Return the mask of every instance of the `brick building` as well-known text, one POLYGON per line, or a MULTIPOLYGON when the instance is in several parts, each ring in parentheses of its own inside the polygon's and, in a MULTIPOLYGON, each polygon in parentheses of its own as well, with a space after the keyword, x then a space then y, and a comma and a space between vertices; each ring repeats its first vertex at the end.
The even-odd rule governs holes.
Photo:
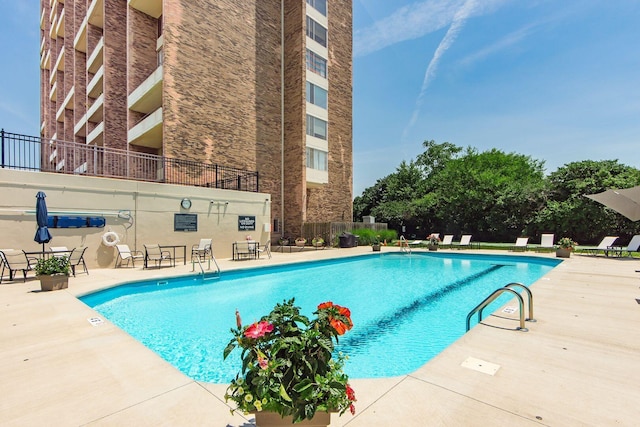
MULTIPOLYGON (((312 0, 41 0, 41 134, 44 138, 119 149, 259 171, 259 192, 270 193, 274 238, 282 234, 299 235, 303 222, 351 221, 352 215, 352 1, 312 0)), ((83 164, 74 164, 73 158, 62 159, 55 151, 41 160, 82 173, 83 164)))

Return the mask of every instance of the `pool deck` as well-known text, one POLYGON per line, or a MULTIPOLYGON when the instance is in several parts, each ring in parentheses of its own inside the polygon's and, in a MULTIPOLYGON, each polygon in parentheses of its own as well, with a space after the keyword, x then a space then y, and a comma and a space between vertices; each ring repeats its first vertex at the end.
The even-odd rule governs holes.
MULTIPOLYGON (((479 426, 498 425, 521 426, 635 426, 639 424, 640 376, 640 292, 640 260, 596 257, 575 254, 533 285, 535 322, 527 322, 528 332, 514 330, 518 323, 515 316, 499 309, 431 361, 410 375, 385 379, 352 380, 357 397, 357 415, 332 416, 332 427, 419 426, 479 426)), ((152 352, 106 320, 96 326, 88 320, 101 316, 79 301, 76 296, 117 283, 173 275, 192 274, 190 264, 173 268, 143 270, 139 268, 97 269, 70 279, 69 290, 39 292, 39 281, 34 278, 0 283, 0 425, 7 426, 160 426, 252 426, 253 416, 231 415, 223 397, 227 386, 202 383, 188 378, 152 352)), ((274 254, 272 259, 240 261, 218 260, 222 270, 353 255, 370 251, 369 247, 274 254)), ((469 253, 507 254, 505 251, 465 251, 469 253)), ((550 257, 554 254, 525 253, 529 255, 550 257)), ((397 251, 397 248, 383 247, 383 251, 397 251)), ((415 340, 422 339, 418 329, 415 340)))

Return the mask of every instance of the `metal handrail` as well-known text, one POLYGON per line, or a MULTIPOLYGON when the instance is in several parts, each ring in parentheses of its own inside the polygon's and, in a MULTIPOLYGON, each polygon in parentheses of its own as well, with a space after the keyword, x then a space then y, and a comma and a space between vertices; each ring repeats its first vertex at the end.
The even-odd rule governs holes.
POLYGON ((508 287, 502 287, 495 291, 484 300, 477 306, 468 313, 466 320, 466 331, 468 332, 470 329, 470 320, 473 314, 478 312, 479 316, 478 322, 482 322, 482 310, 488 305, 500 296, 505 292, 508 292, 514 294, 518 300, 519 306, 519 311, 520 325, 517 329, 526 333, 529 330, 525 327, 524 304, 523 299, 519 293, 512 289, 508 287))
POLYGON ((533 295, 529 288, 525 285, 521 283, 516 282, 512 282, 504 286, 507 288, 519 287, 523 289, 526 293, 528 296, 528 301, 529 317, 524 320, 531 322, 536 322, 536 321, 533 314, 533 295))
POLYGON ((405 235, 401 235, 399 240, 400 242, 400 250, 403 252, 411 253, 411 249, 407 241, 404 236, 405 235))

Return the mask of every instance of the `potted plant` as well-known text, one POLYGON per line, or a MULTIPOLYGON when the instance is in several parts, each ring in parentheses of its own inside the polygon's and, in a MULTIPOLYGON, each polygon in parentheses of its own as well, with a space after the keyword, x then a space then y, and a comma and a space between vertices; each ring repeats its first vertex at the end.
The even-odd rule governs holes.
POLYGON ((574 241, 568 237, 564 237, 559 239, 557 243, 558 246, 556 250, 556 257, 565 258, 570 258, 571 253, 578 244, 578 243, 574 241))
POLYGON ((439 236, 436 234, 430 234, 427 238, 428 241, 427 246, 428 250, 433 251, 437 251, 440 240, 439 236))
POLYGON ((42 258, 38 260, 34 268, 35 273, 41 282, 41 291, 48 291, 68 288, 68 283, 70 272, 69 256, 52 256, 46 259, 42 258))
POLYGON ((380 251, 381 249, 380 239, 380 235, 377 235, 375 239, 373 240, 372 245, 372 250, 375 251, 380 251))
POLYGON ((343 370, 345 358, 342 354, 334 355, 334 342, 353 326, 348 308, 328 302, 319 305, 312 320, 300 313, 300 308, 294 305, 294 298, 276 306, 271 312, 253 324, 243 326, 238 312, 236 312, 237 329, 231 329, 233 337, 224 351, 224 359, 237 347, 241 349, 242 370, 230 384, 225 395, 226 400, 232 400, 237 408, 233 410, 245 413, 255 413, 257 426, 276 425, 288 425, 310 419, 329 425, 331 412, 342 414, 348 410, 355 414, 355 395, 343 370))
POLYGON ((296 246, 302 247, 305 246, 306 243, 306 239, 302 237, 299 237, 295 239, 295 242, 296 246))
POLYGON ((317 236, 312 239, 312 245, 317 248, 318 247, 320 247, 324 246, 325 241, 324 240, 321 236, 317 236))

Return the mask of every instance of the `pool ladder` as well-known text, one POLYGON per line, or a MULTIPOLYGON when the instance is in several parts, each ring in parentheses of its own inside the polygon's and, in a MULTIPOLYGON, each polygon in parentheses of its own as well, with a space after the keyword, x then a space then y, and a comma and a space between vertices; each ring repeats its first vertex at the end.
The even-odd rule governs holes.
POLYGON ((528 330, 525 326, 525 320, 531 322, 537 322, 533 317, 533 296, 529 288, 521 283, 513 282, 496 290, 486 298, 482 302, 469 312, 466 319, 466 331, 470 331, 470 321, 472 316, 476 313, 478 313, 478 323, 482 322, 482 312, 484 308, 504 293, 513 293, 519 304, 519 321, 521 325, 516 329, 526 333, 528 330), (513 289, 515 287, 523 288, 528 297, 528 302, 529 318, 525 319, 524 306, 524 302, 522 297, 518 292, 513 289))
MULTIPOLYGON (((194 257, 193 255, 191 260, 192 264, 192 272, 195 272, 195 262, 196 260, 198 264, 201 272, 198 274, 202 275, 203 279, 205 279, 204 275, 205 275, 204 267, 203 266, 201 260, 199 256, 194 257)), ((213 254, 211 254, 211 258, 208 259, 208 268, 206 269, 210 270, 211 268, 211 261, 212 259, 216 267, 217 276, 211 277, 211 279, 219 279, 221 274, 219 266, 213 254)))
POLYGON ((401 235, 399 241, 400 251, 403 252, 407 253, 411 253, 411 249, 407 241, 404 236, 405 235, 401 235))

